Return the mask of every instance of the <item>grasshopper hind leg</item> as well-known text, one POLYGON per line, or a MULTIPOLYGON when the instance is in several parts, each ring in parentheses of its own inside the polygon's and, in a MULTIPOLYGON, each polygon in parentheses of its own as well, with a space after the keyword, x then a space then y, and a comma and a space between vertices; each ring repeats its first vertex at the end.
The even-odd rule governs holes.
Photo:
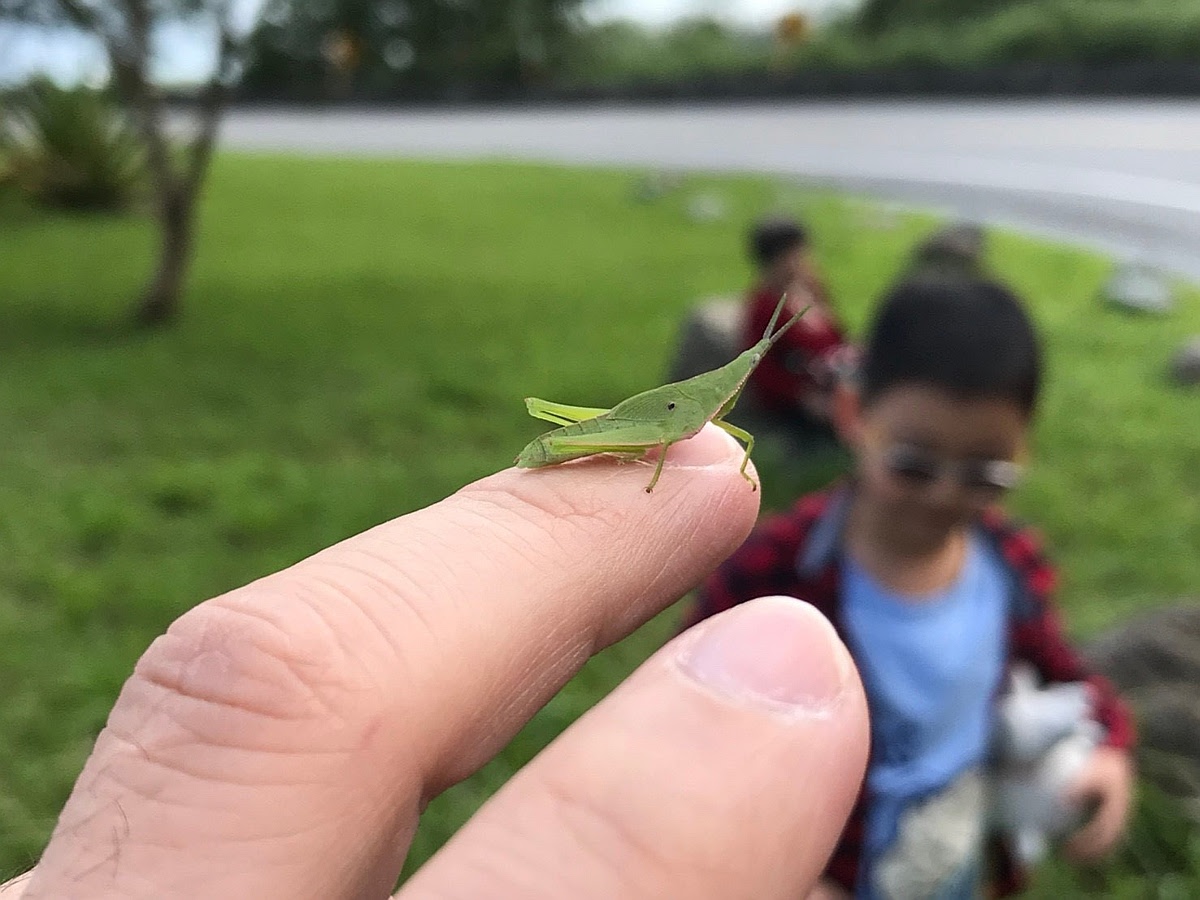
POLYGON ((747 473, 747 468, 755 442, 754 436, 747 431, 720 419, 714 419, 713 423, 737 439, 745 443, 745 454, 740 469, 740 474, 751 484, 752 490, 757 490, 758 486, 754 479, 747 473))

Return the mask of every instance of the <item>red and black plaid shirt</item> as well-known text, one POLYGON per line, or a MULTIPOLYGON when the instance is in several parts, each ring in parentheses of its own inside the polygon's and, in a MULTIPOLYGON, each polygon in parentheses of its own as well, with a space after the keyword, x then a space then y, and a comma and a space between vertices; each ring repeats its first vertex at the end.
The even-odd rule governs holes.
MULTIPOLYGON (((802 407, 802 397, 823 391, 823 379, 816 374, 822 361, 849 345, 842 326, 831 317, 824 287, 815 282, 810 289, 825 302, 826 316, 817 326, 803 320, 782 336, 778 345, 771 350, 751 373, 750 384, 760 402, 769 409, 779 412, 791 412, 802 407)), ((780 300, 780 291, 770 288, 758 288, 749 297, 742 340, 743 349, 748 349, 761 340, 780 300)))
MULTIPOLYGON (((687 626, 746 601, 769 595, 792 596, 810 603, 829 619, 842 638, 846 637, 841 616, 841 535, 851 496, 848 487, 803 497, 789 512, 764 519, 744 544, 704 584, 686 622, 687 626)), ((1095 718, 1106 730, 1106 745, 1129 749, 1134 738, 1131 716, 1108 680, 1088 671, 1065 638, 1052 599, 1057 577, 1033 532, 996 511, 988 513, 979 524, 982 536, 992 543, 1013 576, 1008 651, 1010 664, 1020 660, 1035 667, 1046 682, 1087 681, 1093 689, 1095 718)), ((858 875, 866 807, 866 794, 861 792, 825 873, 827 877, 852 891, 858 875)), ((1024 885, 1024 873, 1018 870, 1006 848, 996 847, 994 881, 998 897, 1015 893, 1024 885)))

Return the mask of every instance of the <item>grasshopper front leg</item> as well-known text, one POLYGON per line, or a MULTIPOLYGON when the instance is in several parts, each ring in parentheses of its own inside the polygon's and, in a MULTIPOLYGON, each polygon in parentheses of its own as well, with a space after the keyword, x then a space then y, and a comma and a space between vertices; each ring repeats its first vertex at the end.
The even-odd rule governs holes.
POLYGON ((728 433, 746 444, 745 454, 740 469, 740 473, 751 485, 753 490, 757 490, 758 485, 746 471, 755 442, 754 436, 747 431, 718 418, 713 420, 713 423, 728 433))

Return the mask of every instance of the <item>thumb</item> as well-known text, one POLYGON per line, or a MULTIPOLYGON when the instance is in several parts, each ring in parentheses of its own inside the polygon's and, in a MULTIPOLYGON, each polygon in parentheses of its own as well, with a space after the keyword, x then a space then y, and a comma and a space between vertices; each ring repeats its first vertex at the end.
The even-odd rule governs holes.
POLYGON ((866 706, 859 679, 847 652, 826 620, 809 606, 791 598, 769 598, 745 604, 700 624, 665 648, 514 778, 400 893, 402 900, 488 896, 497 900, 553 898, 746 898, 786 900, 806 896, 822 873, 859 790, 868 747, 866 706))

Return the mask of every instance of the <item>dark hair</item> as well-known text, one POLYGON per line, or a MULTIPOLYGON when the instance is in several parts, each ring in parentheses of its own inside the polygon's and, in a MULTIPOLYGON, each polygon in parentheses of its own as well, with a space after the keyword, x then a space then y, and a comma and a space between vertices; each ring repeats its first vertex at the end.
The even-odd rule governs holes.
POLYGON ((918 276, 902 282, 887 295, 877 313, 868 340, 860 375, 863 402, 867 405, 893 387, 905 383, 918 383, 940 388, 960 398, 996 398, 1015 401, 1029 417, 1036 409, 1042 374, 1042 352, 1036 330, 1018 298, 1007 287, 986 278, 961 274, 918 276))
POLYGON ((801 224, 793 219, 778 217, 761 220, 753 227, 750 234, 749 247, 751 258, 761 267, 770 265, 784 253, 796 248, 806 246, 808 242, 807 232, 801 224))

